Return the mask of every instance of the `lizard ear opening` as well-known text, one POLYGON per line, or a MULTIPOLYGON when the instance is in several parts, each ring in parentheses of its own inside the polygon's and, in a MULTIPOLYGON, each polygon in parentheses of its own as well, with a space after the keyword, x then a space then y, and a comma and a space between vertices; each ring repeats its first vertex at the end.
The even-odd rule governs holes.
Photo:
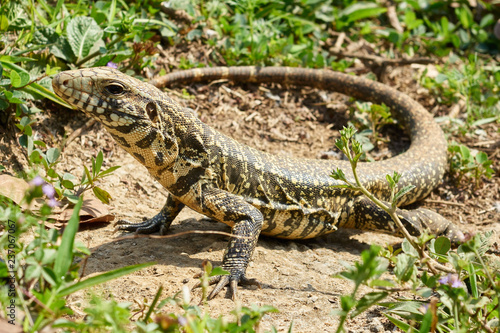
POLYGON ((149 102, 146 106, 146 111, 149 117, 152 122, 155 122, 158 116, 156 104, 153 102, 149 102))

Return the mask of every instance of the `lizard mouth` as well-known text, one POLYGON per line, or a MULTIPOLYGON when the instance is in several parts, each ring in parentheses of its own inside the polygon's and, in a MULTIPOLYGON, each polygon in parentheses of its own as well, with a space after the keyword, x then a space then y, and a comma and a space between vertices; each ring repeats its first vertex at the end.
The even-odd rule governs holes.
POLYGON ((110 117, 120 119, 132 118, 135 122, 144 118, 135 114, 134 108, 128 112, 120 111, 119 108, 124 106, 119 104, 115 100, 111 101, 98 96, 98 94, 94 93, 95 88, 95 84, 91 79, 81 80, 82 76, 72 71, 67 71, 57 74, 52 81, 52 85, 55 93, 75 108, 91 116, 101 120, 110 117))

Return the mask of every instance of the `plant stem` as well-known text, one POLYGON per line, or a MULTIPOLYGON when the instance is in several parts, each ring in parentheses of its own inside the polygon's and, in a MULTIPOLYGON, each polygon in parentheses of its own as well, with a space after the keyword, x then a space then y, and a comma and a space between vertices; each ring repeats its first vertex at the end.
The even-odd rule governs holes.
POLYGON ((397 207, 389 207, 377 198, 363 186, 359 179, 356 169, 356 162, 352 158, 352 154, 350 153, 350 149, 346 148, 347 154, 346 154, 351 164, 352 170, 356 184, 356 188, 362 192, 363 194, 389 214, 404 236, 409 242, 417 251, 422 260, 433 274, 437 274, 437 270, 439 270, 450 273, 454 272, 453 270, 445 266, 438 263, 426 254, 422 247, 417 244, 402 223, 397 215, 395 211, 397 207))
MULTIPOLYGON (((101 53, 99 50, 96 51, 88 55, 77 62, 75 64, 78 68, 86 62, 95 57, 101 53)), ((123 40, 125 36, 121 36, 112 41, 107 45, 107 49, 109 49, 115 44, 123 40)))

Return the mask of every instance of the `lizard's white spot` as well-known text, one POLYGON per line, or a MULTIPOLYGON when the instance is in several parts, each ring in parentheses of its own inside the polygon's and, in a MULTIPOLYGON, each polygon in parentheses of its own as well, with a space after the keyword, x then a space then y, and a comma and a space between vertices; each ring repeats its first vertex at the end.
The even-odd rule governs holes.
POLYGON ((99 108, 95 111, 100 114, 104 113, 105 110, 103 108, 99 108))
POLYGON ((117 114, 113 113, 112 114, 111 112, 110 117, 114 122, 119 121, 119 117, 120 118, 117 114))

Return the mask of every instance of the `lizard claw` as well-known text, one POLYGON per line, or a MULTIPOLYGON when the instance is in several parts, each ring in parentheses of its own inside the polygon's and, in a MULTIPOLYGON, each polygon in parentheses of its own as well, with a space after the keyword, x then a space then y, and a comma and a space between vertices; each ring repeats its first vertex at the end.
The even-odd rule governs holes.
MULTIPOLYGON (((256 285, 261 290, 261 284, 255 279, 249 279, 243 276, 239 278, 238 277, 234 277, 230 275, 220 275, 211 278, 208 282, 209 285, 217 284, 207 297, 207 301, 213 299, 225 286, 229 285, 231 297, 232 300, 235 301, 238 299, 237 288, 238 284, 243 285, 256 285)), ((193 289, 197 288, 201 286, 201 282, 198 282, 193 288, 193 289)))
POLYGON ((165 228, 164 216, 159 214, 154 217, 145 221, 138 223, 133 223, 126 220, 120 220, 115 223, 115 230, 121 230, 125 231, 134 232, 138 234, 151 234, 159 231, 161 235, 166 234, 167 228, 165 228))

